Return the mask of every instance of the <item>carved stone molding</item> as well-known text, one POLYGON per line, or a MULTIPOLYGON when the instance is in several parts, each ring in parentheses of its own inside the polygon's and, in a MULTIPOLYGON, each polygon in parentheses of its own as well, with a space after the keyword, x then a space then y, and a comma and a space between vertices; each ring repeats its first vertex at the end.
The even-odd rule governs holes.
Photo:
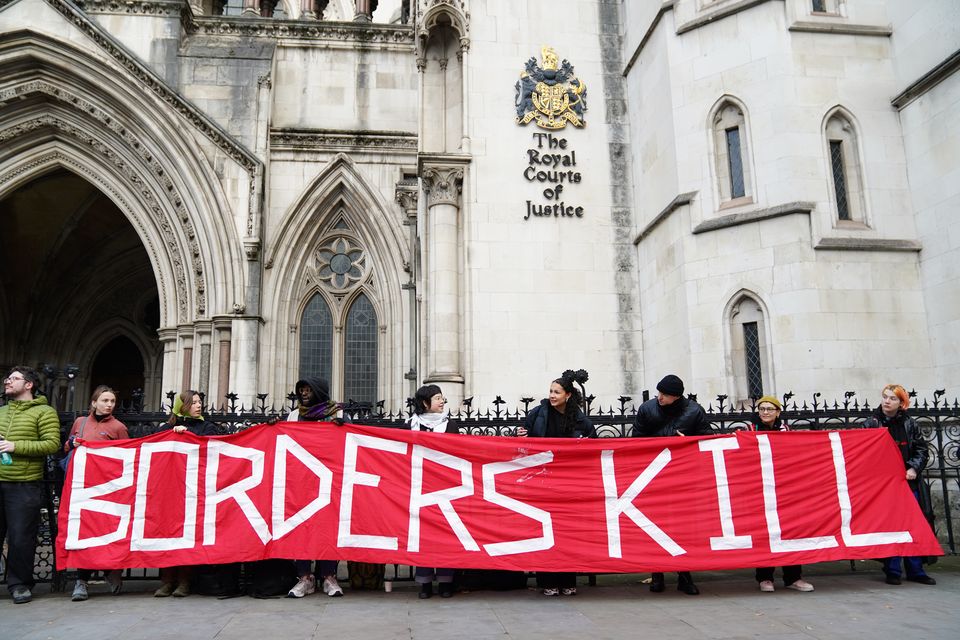
POLYGON ((183 10, 184 1, 180 0, 80 0, 76 3, 83 8, 87 14, 116 14, 173 17, 179 17, 183 10))
POLYGON ((448 25, 458 34, 461 52, 469 49, 470 43, 469 35, 470 15, 465 0, 418 0, 418 16, 416 30, 418 57, 423 57, 431 31, 440 26, 448 25))
MULTIPOLYGON (((126 148, 127 152, 140 158, 142 166, 131 167, 121 154, 82 128, 53 115, 46 114, 17 124, 0 131, 0 145, 11 140, 49 127, 80 142, 87 148, 104 158, 106 163, 116 168, 130 184, 133 191, 139 194, 143 204, 156 221, 175 272, 179 318, 182 322, 187 318, 186 279, 184 265, 176 259, 180 252, 174 225, 183 230, 190 250, 189 262, 195 276, 196 288, 197 316, 206 314, 205 274, 196 232, 182 198, 164 168, 132 134, 96 106, 63 90, 41 81, 34 81, 0 92, 0 103, 10 98, 38 93, 46 93, 63 100, 98 120, 105 130, 111 130, 126 148), (143 180, 143 168, 148 169, 169 196, 169 203, 176 212, 176 223, 169 218, 152 190, 143 180)), ((103 181, 98 179, 94 183, 103 186, 103 181)))
POLYGON ((184 15, 183 24, 187 33, 211 36, 240 36, 314 41, 318 44, 357 44, 412 47, 414 43, 414 32, 411 26, 350 22, 330 22, 311 20, 278 20, 273 18, 216 16, 196 16, 190 12, 184 15))
POLYGON ((364 131, 301 129, 273 129, 270 133, 270 142, 272 150, 324 150, 328 149, 343 150, 358 150, 416 152, 418 145, 418 138, 416 133, 392 131, 364 131))
POLYGON ((419 189, 415 180, 409 182, 403 181, 396 185, 395 196, 396 201, 404 212, 409 217, 416 217, 419 198, 419 189))
POLYGON ((459 208, 464 172, 464 166, 429 166, 423 168, 421 175, 427 199, 428 207, 440 204, 449 204, 459 208))

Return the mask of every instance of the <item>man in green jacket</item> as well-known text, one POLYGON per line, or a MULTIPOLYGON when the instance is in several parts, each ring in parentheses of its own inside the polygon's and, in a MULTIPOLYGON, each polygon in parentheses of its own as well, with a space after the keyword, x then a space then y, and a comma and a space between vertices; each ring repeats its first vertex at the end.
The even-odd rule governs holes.
POLYGON ((33 573, 37 536, 44 493, 42 481, 45 456, 60 450, 60 426, 57 412, 48 405, 45 396, 34 396, 40 381, 38 373, 29 366, 13 367, 3 381, 7 404, 0 408, 0 542, 6 537, 8 547, 6 581, 15 605, 32 601, 33 573))

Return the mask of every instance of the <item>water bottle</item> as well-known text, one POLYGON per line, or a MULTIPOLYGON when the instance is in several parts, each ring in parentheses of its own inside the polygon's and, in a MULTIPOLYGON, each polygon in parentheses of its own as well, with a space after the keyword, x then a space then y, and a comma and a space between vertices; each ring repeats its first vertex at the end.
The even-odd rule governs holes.
MULTIPOLYGON (((4 451, 4 452, 0 453, 0 465, 12 465, 12 458, 8 452, 4 451)), ((3 441, 5 439, 0 435, 0 441, 3 441)))

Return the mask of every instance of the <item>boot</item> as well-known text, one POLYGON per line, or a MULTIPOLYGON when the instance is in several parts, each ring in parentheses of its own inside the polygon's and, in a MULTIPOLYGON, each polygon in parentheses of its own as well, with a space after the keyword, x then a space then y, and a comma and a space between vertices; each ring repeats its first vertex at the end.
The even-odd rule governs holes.
POLYGON ((432 583, 422 583, 418 596, 419 599, 428 599, 432 597, 433 593, 432 583))
POLYGON ((650 584, 650 591, 656 593, 663 592, 665 588, 664 575, 663 573, 652 573, 652 580, 650 584))
POLYGON ((699 595, 699 590, 693 582, 691 574, 688 572, 680 572, 678 575, 678 583, 677 587, 678 591, 684 592, 688 595, 699 595))
POLYGON ((439 594, 441 598, 451 598, 454 594, 454 587, 452 582, 440 582, 439 585, 439 594))

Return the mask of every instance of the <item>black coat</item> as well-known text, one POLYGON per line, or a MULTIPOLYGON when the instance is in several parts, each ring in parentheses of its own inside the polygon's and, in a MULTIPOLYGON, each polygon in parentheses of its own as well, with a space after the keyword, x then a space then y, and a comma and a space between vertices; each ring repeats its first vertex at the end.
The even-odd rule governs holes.
POLYGON ((221 435, 217 426, 212 422, 205 420, 189 417, 178 416, 175 425, 170 425, 168 422, 161 425, 160 431, 172 430, 173 426, 185 426, 188 431, 198 436, 216 436, 221 435))
POLYGON ((889 418, 883 413, 882 408, 878 408, 871 417, 864 422, 864 427, 871 428, 885 427, 899 448, 906 468, 913 468, 918 474, 923 471, 927 464, 928 458, 928 447, 914 419, 908 416, 905 411, 899 410, 895 416, 889 418))
MULTIPOLYGON (((546 437, 548 426, 548 416, 551 409, 548 399, 543 399, 539 405, 528 412, 525 421, 528 437, 546 437)), ((574 426, 573 432, 569 437, 583 438, 584 437, 593 438, 597 437, 596 431, 592 423, 580 409, 576 408, 572 418, 574 426)))
POLYGON ((682 397, 667 407, 661 407, 656 397, 645 402, 638 408, 632 433, 632 437, 655 437, 674 436, 680 433, 687 436, 706 435, 710 434, 710 426, 703 408, 696 402, 688 398, 682 397))

